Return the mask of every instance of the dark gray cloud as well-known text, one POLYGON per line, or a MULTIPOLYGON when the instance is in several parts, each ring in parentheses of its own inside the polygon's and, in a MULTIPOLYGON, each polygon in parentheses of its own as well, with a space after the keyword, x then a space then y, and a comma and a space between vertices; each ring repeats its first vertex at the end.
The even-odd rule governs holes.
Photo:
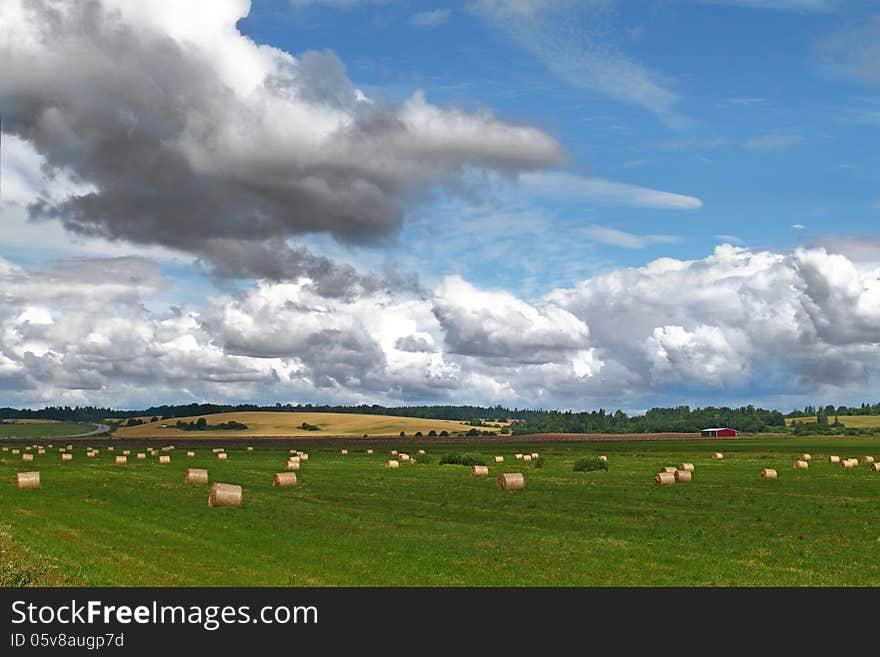
POLYGON ((329 289, 353 273, 338 270, 303 251, 260 247, 265 242, 318 231, 344 241, 376 241, 396 232, 407 209, 425 198, 436 185, 457 185, 463 172, 472 167, 515 173, 559 162, 562 154, 557 141, 536 129, 504 123, 484 112, 469 113, 430 105, 419 93, 399 107, 372 101, 361 94, 347 77, 344 65, 332 52, 307 52, 297 59, 279 50, 255 44, 235 31, 233 15, 241 3, 218 2, 218 12, 228 20, 212 31, 193 23, 163 24, 167 17, 112 0, 76 2, 13 0, 0 56, 0 104, 5 130, 32 143, 51 168, 67 170, 92 190, 60 198, 47 194, 29 207, 34 220, 58 220, 75 233, 185 250, 211 262, 220 274, 277 278, 325 271, 329 289), (231 241, 243 242, 234 254, 231 241))

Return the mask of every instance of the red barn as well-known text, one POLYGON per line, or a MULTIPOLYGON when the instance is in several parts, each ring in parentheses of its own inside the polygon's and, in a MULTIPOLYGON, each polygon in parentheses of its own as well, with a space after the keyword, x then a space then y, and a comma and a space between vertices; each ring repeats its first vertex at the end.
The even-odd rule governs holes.
POLYGON ((727 428, 709 428, 701 431, 701 436, 708 437, 733 437, 737 436, 737 432, 735 429, 727 428))

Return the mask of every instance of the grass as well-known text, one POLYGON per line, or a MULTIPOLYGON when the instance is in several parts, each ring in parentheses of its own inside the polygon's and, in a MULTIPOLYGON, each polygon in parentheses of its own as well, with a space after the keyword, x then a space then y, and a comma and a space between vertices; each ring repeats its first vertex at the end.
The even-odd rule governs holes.
POLYGON ((0 424, 0 439, 9 438, 29 438, 52 437, 61 437, 89 432, 97 428, 96 425, 67 422, 17 422, 12 424, 4 423, 0 424))
MULTIPOLYGON (((311 438, 323 436, 342 436, 359 437, 365 434, 372 436, 398 436, 401 431, 412 437, 419 430, 425 437, 432 428, 439 434, 443 429, 451 433, 466 432, 472 428, 463 422, 377 415, 334 413, 300 413, 255 411, 227 413, 179 418, 170 418, 164 421, 115 429, 115 436, 124 438, 169 437, 184 437, 188 438, 213 437, 307 436, 311 438), (232 420, 247 424, 249 429, 240 431, 182 431, 174 427, 177 421, 196 421, 202 416, 212 425, 232 420), (317 430, 302 429, 303 422, 316 426, 317 430), (168 425, 163 430, 162 424, 168 425)), ((497 433, 498 429, 479 428, 497 433)))
MULTIPOLYGON (((789 439, 780 440, 475 446, 489 461, 490 478, 472 478, 468 467, 435 463, 384 469, 390 446, 368 456, 354 446, 346 457, 335 448, 310 449, 297 488, 273 489, 271 481, 286 459, 288 450, 228 448, 229 461, 217 462, 206 444, 193 460, 174 450, 171 465, 159 466, 154 458, 117 467, 110 452, 88 460, 79 448, 72 462, 62 464, 56 452, 26 465, 4 453, 0 459, 0 545, 14 553, 15 566, 3 585, 70 583, 85 585, 383 586, 780 585, 875 585, 880 581, 878 499, 880 476, 862 465, 850 471, 827 463, 827 454, 880 456, 880 438, 789 439), (242 484, 246 492, 242 509, 207 507, 208 486, 183 486, 185 467, 208 467, 211 480, 242 484), (695 463, 694 482, 668 487, 653 486, 652 478, 661 466, 695 463), (503 493, 494 484, 498 472, 524 472, 526 491, 503 493), (24 491, 14 489, 14 472, 40 469, 44 488, 24 491), (573 472, 575 460, 606 453, 608 472, 573 472), (513 453, 535 449, 548 459, 541 470, 513 459, 513 453), (808 471, 792 470, 794 458, 804 450, 814 456, 808 471), (757 473, 766 466, 779 469, 779 480, 761 481, 757 473), (721 462, 709 458, 716 449, 726 455, 721 462), (505 464, 495 464, 490 456, 505 454, 505 464)), ((427 450, 439 458, 447 446, 427 450)), ((394 446, 413 454, 417 448, 394 446)))

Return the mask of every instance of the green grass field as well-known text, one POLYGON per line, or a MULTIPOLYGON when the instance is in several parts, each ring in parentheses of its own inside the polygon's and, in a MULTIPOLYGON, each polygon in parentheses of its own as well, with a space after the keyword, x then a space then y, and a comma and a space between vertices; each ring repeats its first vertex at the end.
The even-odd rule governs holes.
POLYGON ((27 423, 0 423, 0 440, 8 438, 22 438, 59 437, 84 433, 97 429, 97 425, 84 424, 69 422, 29 422, 27 423))
POLYGON ((4 453, 0 462, 0 585, 231 585, 242 586, 407 585, 411 586, 752 585, 877 585, 880 580, 880 474, 863 465, 849 471, 827 462, 827 455, 880 457, 880 439, 834 438, 712 442, 442 446, 427 448, 433 462, 385 470, 389 447, 377 447, 374 457, 358 451, 342 457, 336 448, 309 448, 297 488, 273 489, 272 474, 281 470, 287 450, 259 447, 250 455, 242 447, 228 448, 229 461, 217 462, 206 445, 190 460, 180 448, 172 452, 172 463, 162 467, 155 459, 114 466, 112 452, 90 460, 77 448, 73 462, 62 463, 57 453, 38 458, 32 467, 4 453), (245 491, 243 508, 208 508, 208 486, 184 486, 186 467, 208 467, 211 481, 242 484, 245 491), (468 467, 437 465, 441 454, 459 449, 506 456, 504 465, 490 464, 490 478, 472 478, 468 467), (654 486, 653 476, 661 466, 695 463, 694 481, 669 487, 654 486), (574 473, 571 467, 578 456, 608 454, 609 472, 574 473), (525 472, 526 491, 502 492, 495 487, 498 472, 525 472), (43 473, 41 490, 16 490, 14 473, 38 469, 43 473), (547 459, 541 470, 514 460, 514 452, 538 451, 547 459), (792 470, 793 459, 804 450, 814 455, 808 471, 792 470), (779 469, 778 480, 760 480, 759 471, 767 466, 779 469), (714 450, 724 451, 724 461, 709 459, 714 450))

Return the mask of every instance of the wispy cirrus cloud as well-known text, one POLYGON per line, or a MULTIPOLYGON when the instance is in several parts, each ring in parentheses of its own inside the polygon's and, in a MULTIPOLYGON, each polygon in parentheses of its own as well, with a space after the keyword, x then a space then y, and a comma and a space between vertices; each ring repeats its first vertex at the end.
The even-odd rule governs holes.
POLYGON ((447 22, 452 12, 448 9, 438 9, 429 11, 419 12, 410 16, 410 22, 413 26, 423 28, 430 28, 439 26, 447 22))
POLYGON ((733 6, 751 9, 766 10, 789 11, 804 13, 825 13, 835 11, 841 4, 840 0, 682 0, 689 3, 697 4, 733 6))
POLYGON ((542 172, 524 174, 519 177, 520 183, 527 191, 537 195, 553 197, 558 199, 581 200, 588 201, 603 205, 617 205, 685 210, 694 210, 702 207, 702 201, 696 197, 653 189, 599 178, 585 177, 563 172, 542 172))
POLYGON ((777 134, 773 133, 751 138, 747 140, 743 143, 744 148, 754 151, 766 152, 769 151, 782 150, 803 142, 804 138, 800 135, 788 134, 777 134))
POLYGON ((608 0, 590 0, 578 3, 567 0, 479 0, 470 4, 471 10, 482 16, 493 26, 505 33, 518 45, 532 54, 557 78, 573 87, 587 89, 624 103, 639 106, 655 114, 670 126, 681 127, 688 121, 675 110, 679 98, 662 75, 650 69, 625 52, 608 35, 626 30, 615 26, 615 3, 608 0))
POLYGON ((631 249, 640 249, 653 244, 671 244, 680 242, 681 238, 674 235, 641 235, 627 232, 605 226, 592 225, 579 230, 583 235, 597 242, 608 245, 631 249))

